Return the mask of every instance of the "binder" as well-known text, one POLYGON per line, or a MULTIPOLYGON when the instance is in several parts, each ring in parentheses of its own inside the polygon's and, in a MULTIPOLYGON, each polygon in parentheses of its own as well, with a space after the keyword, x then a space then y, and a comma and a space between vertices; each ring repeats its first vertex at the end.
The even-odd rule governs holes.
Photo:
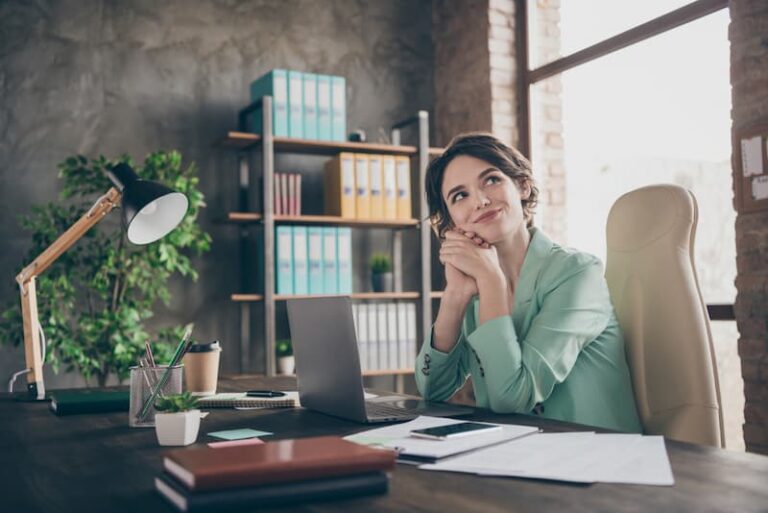
POLYGON ((290 215, 288 204, 288 182, 287 177, 285 173, 279 173, 278 178, 280 182, 280 195, 281 209, 284 215, 290 215))
POLYGON ((307 226, 292 226, 293 238, 293 258, 294 280, 294 294, 299 295, 304 295, 308 294, 308 262, 307 239, 307 226))
POLYGON ((325 163, 324 197, 326 214, 348 218, 356 218, 355 163, 354 155, 350 153, 342 153, 325 163))
POLYGON ((292 242, 293 234, 290 226, 278 226, 276 229, 276 247, 277 283, 276 290, 278 294, 292 295, 293 293, 292 242))
POLYGON ((388 369, 389 348, 388 346, 387 325, 388 321, 387 316, 387 303, 378 303, 376 306, 376 310, 378 334, 378 355, 379 369, 388 369))
POLYGON ((400 369, 398 355, 398 343, 397 320, 397 305, 393 302, 391 302, 386 305, 387 309, 387 336, 388 358, 388 369, 400 369))
POLYGON ((325 75, 317 75, 317 135, 319 140, 332 140, 331 104, 331 81, 329 76, 325 75))
POLYGON ((337 227, 322 227, 323 233, 323 270, 324 294, 338 294, 338 270, 337 247, 337 227))
POLYGON ((347 139, 346 134, 346 89, 345 78, 334 76, 331 79, 331 110, 332 140, 337 141, 344 141, 347 139))
POLYGON ((302 212, 302 200, 301 202, 302 188, 301 186, 302 182, 302 178, 301 174, 295 174, 296 186, 296 193, 295 206, 296 216, 300 216, 302 212))
POLYGON ((296 183, 295 177, 296 175, 292 173, 284 175, 288 183, 287 205, 288 215, 293 216, 297 215, 295 209, 296 183))
POLYGON ((376 304, 368 304, 368 319, 368 352, 369 370, 381 370, 378 353, 379 330, 378 332, 377 311, 376 304))
POLYGON ((309 294, 324 294, 323 267, 323 238, 322 227, 313 226, 308 228, 308 282, 309 294))
POLYGON ((289 114, 288 127, 289 137, 300 139, 304 137, 303 104, 303 73, 296 71, 288 71, 288 106, 289 114))
POLYGON ((355 154, 354 158, 355 164, 355 179, 356 201, 355 207, 357 219, 371 219, 370 202, 369 172, 368 167, 369 160, 368 155, 362 154, 355 154))
POLYGON ((338 277, 339 281, 338 288, 338 293, 344 295, 352 294, 353 286, 352 265, 351 228, 347 227, 337 227, 338 241, 338 277))
POLYGON ((396 201, 397 193, 397 186, 396 163, 394 156, 382 156, 382 163, 383 189, 383 217, 386 219, 397 219, 397 205, 396 201))
POLYGON ((309 73, 303 73, 303 80, 304 132, 304 138, 310 140, 318 140, 318 135, 317 97, 317 75, 309 73))
POLYGON ((397 328, 398 350, 398 368, 404 369, 409 368, 408 353, 408 340, 407 317, 407 303, 397 303, 397 328))
POLYGON ((368 320, 369 316, 368 311, 368 304, 357 304, 358 314, 358 322, 357 337, 361 370, 366 371, 371 369, 369 361, 369 325, 368 320))
POLYGON ((381 219, 384 217, 383 194, 382 159, 381 155, 369 155, 369 169, 370 213, 371 218, 376 219, 381 219))
POLYGON ((415 367, 417 330, 416 319, 416 305, 413 303, 407 303, 406 306, 407 330, 407 335, 406 354, 407 368, 411 368, 415 367))
MULTIPOLYGON (((272 108, 273 126, 273 134, 276 136, 288 136, 288 108, 287 75, 286 70, 280 69, 274 69, 251 83, 250 89, 251 97, 251 101, 254 102, 266 95, 272 96, 273 102, 272 108)), ((253 131, 260 134, 263 133, 262 126, 263 119, 260 109, 253 113, 251 126, 253 131)))
POLYGON ((283 213, 282 209, 281 194, 281 182, 279 178, 279 173, 275 173, 273 177, 274 189, 273 199, 274 207, 274 215, 282 215, 283 213))
POLYGON ((412 219, 411 204, 410 160, 408 157, 404 156, 395 157, 396 163, 397 185, 397 219, 412 219))

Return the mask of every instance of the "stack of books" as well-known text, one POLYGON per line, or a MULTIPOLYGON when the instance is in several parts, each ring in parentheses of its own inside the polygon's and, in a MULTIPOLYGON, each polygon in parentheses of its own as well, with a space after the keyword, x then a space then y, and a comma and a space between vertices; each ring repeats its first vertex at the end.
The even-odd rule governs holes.
POLYGON ((274 214, 278 215, 301 216, 301 175, 296 173, 274 173, 274 214))
POLYGON ((364 303, 352 305, 361 367, 361 371, 376 370, 410 369, 415 366, 417 340, 416 327, 416 305, 412 303, 379 302, 381 303, 364 303))
MULTIPOLYGON (((346 141, 346 81, 343 77, 305 73, 291 70, 275 69, 251 83, 251 101, 255 102, 267 94, 273 97, 273 135, 278 136, 310 140, 346 141)), ((253 132, 262 133, 262 113, 256 110, 253 120, 253 132)))
POLYGON ((275 441, 257 445, 219 447, 202 447, 169 451, 165 455, 163 463, 164 472, 155 478, 155 487, 160 494, 180 511, 228 511, 254 507, 262 507, 386 493, 388 489, 388 473, 395 468, 396 451, 375 449, 346 441, 338 437, 327 436, 275 441))
POLYGON ((412 214, 411 201, 411 171, 409 158, 404 156, 357 154, 341 152, 338 156, 328 161, 325 166, 325 211, 329 215, 358 219, 411 219, 412 214))
POLYGON ((351 228, 343 227, 298 226, 277 226, 276 231, 276 289, 278 294, 285 295, 330 294, 351 294, 353 278, 351 228))

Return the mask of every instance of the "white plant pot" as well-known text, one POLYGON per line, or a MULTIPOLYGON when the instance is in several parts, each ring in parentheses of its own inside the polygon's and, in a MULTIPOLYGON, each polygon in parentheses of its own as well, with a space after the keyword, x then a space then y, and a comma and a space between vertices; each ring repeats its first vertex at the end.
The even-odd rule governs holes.
POLYGON ((284 357, 277 358, 278 370, 279 374, 284 375, 291 375, 295 373, 295 361, 294 356, 288 356, 284 357))
POLYGON ((190 411, 175 413, 164 413, 158 412, 155 416, 155 428, 159 444, 162 446, 184 446, 189 445, 195 442, 198 435, 200 424, 201 414, 200 410, 188 410, 190 411))

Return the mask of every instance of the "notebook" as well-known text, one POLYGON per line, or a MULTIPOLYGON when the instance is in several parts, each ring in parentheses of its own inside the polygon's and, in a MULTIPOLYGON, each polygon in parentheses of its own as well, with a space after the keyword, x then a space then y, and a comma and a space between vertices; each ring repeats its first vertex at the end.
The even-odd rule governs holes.
POLYGON ((388 489, 388 475, 382 471, 362 474, 295 482, 204 492, 191 492, 171 477, 164 473, 155 478, 155 487, 162 496, 180 511, 192 513, 210 511, 240 511, 249 510, 256 505, 260 508, 271 506, 347 498, 360 496, 386 493, 388 489))
POLYGON ((360 445, 332 436, 271 441, 258 445, 218 448, 200 447, 173 450, 166 453, 163 461, 164 469, 186 488, 197 492, 278 483, 282 483, 392 470, 395 464, 396 452, 392 450, 376 449, 360 445))
POLYGON ((198 399, 198 407, 203 408, 291 408, 299 406, 298 396, 298 392, 285 392, 285 396, 272 398, 258 397, 249 397, 244 393, 221 393, 208 396, 203 396, 198 399))
POLYGON ((50 410, 59 416, 72 414, 129 411, 129 390, 82 389, 75 390, 58 390, 51 392, 50 410))

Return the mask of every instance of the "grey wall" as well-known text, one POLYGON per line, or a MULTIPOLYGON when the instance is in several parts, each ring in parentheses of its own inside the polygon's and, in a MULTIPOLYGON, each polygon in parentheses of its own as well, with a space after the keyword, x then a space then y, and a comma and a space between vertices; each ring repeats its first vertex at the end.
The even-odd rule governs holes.
MULTIPOLYGON (((234 1, 230 0, 58 1, 1 0, 0 7, 0 294, 1 306, 18 296, 13 279, 28 248, 29 235, 19 229, 16 214, 27 213, 32 205, 57 199, 56 164, 71 153, 114 156, 126 152, 140 160, 153 149, 175 149, 198 164, 209 208, 202 215, 203 226, 214 236, 213 251, 195 262, 202 278, 195 284, 174 280, 171 308, 158 307, 153 325, 162 326, 195 321, 198 338, 220 338, 224 344, 224 371, 238 371, 239 309, 227 300, 231 292, 240 290, 236 229, 211 222, 219 214, 235 207, 236 177, 234 155, 214 148, 212 143, 235 126, 237 110, 247 104, 249 82, 275 67, 346 76, 349 128, 363 127, 371 135, 420 109, 433 110, 431 11, 429 0, 314 0, 234 1)), ((2 347, 0 351, 0 379, 23 366, 23 352, 2 347)), ((75 377, 47 377, 48 387, 75 384, 75 377)))

